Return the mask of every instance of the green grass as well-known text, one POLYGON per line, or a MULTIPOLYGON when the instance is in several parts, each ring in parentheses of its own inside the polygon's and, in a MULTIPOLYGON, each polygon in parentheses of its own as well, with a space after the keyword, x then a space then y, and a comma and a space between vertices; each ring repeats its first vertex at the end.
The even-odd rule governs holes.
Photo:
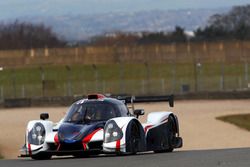
MULTIPOLYGON (((70 71, 67 71, 65 66, 51 65, 47 65, 43 66, 45 80, 49 80, 54 82, 55 87, 52 88, 45 91, 45 96, 63 96, 71 92, 71 94, 84 94, 96 92, 105 93, 121 94, 123 93, 139 95, 148 94, 156 94, 177 93, 181 92, 181 85, 186 84, 190 86, 191 91, 194 91, 195 80, 194 65, 191 63, 179 63, 175 65, 170 63, 153 64, 149 64, 148 69, 143 63, 139 64, 113 64, 97 65, 95 70, 91 65, 72 65, 70 71), (67 86, 69 81, 71 86, 67 86)), ((42 87, 41 72, 39 67, 26 67, 24 68, 18 68, 13 71, 12 69, 5 69, 0 72, 0 96, 9 97, 27 97, 42 96, 42 87)), ((197 82, 198 82, 200 91, 216 91, 220 90, 221 70, 221 64, 217 63, 205 63, 197 72, 198 77, 197 82)), ((227 64, 224 69, 225 79, 225 89, 230 90, 234 90, 239 88, 241 83, 244 87, 244 69, 242 64, 227 64)))
POLYGON ((238 115, 232 115, 217 117, 216 119, 229 123, 233 124, 243 129, 250 131, 250 114, 240 114, 238 115))

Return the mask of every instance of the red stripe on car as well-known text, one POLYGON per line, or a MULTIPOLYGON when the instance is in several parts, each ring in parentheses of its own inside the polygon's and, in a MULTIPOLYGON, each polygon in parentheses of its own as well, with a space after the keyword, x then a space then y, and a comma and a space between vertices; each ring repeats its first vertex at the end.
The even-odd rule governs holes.
POLYGON ((55 137, 54 135, 54 140, 57 145, 59 144, 58 133, 56 133, 55 137))
POLYGON ((120 140, 117 140, 116 143, 116 151, 120 151, 120 140))
POLYGON ((28 143, 28 151, 30 156, 32 156, 31 145, 32 144, 28 143))
POLYGON ((147 132, 149 128, 150 128, 154 125, 147 125, 144 129, 145 132, 147 132))
POLYGON ((84 150, 87 150, 87 146, 86 143, 81 144, 83 145, 84 150))
POLYGON ((97 129, 84 138, 82 142, 84 143, 88 143, 97 132, 103 128, 98 128, 100 129, 97 129))

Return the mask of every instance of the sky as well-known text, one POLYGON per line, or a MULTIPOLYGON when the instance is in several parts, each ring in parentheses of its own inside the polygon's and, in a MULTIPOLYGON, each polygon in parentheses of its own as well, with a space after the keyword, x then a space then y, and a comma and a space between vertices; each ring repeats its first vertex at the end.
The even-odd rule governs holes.
POLYGON ((201 8, 212 8, 229 7, 237 5, 241 5, 250 4, 250 0, 5 0, 7 1, 1 0, 0 3, 0 18, 11 18, 20 17, 28 15, 53 15, 78 14, 89 14, 87 15, 95 14, 111 12, 132 12, 146 10, 152 10, 156 9, 165 10, 188 9, 190 8, 194 9, 201 8))

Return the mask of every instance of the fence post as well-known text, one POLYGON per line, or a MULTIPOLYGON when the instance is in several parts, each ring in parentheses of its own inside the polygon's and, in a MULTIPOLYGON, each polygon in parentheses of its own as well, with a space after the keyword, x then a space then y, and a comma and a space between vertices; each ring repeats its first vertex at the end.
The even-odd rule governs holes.
POLYGON ((201 89, 201 84, 202 86, 201 81, 201 77, 202 65, 199 61, 196 65, 197 71, 198 71, 197 74, 197 91, 200 91, 201 89))
POLYGON ((67 73, 67 96, 71 96, 72 95, 72 91, 71 78, 71 70, 70 66, 67 65, 66 67, 67 73))
MULTIPOLYGON (((245 81, 247 86, 248 85, 248 80, 250 80, 248 79, 248 75, 250 75, 248 74, 248 61, 246 60, 246 62, 245 62, 245 81)), ((247 58, 246 58, 247 59, 247 58)))
POLYGON ((220 51, 222 52, 221 67, 221 72, 220 83, 220 87, 221 91, 224 91, 225 87, 225 58, 224 47, 223 43, 220 43, 219 46, 220 51))
POLYGON ((151 85, 150 80, 150 68, 148 62, 146 62, 144 63, 146 70, 146 83, 147 93, 148 95, 151 91, 151 87, 150 83, 151 85))
POLYGON ((220 83, 220 89, 222 92, 225 88, 225 84, 224 71, 224 62, 222 62, 221 65, 221 70, 220 83))
POLYGON ((120 84, 120 94, 126 93, 125 92, 125 87, 124 80, 125 82, 124 77, 124 66, 122 62, 119 62, 120 67, 119 71, 120 81, 119 80, 120 84))
MULTIPOLYGON (((117 59, 118 62, 120 67, 119 70, 119 74, 120 80, 119 78, 120 93, 121 94, 125 93, 125 89, 124 78, 124 65, 122 61, 121 57, 118 51, 117 52, 117 48, 115 46, 115 51, 114 49, 117 59)), ((124 54, 125 58, 127 55, 127 51, 125 47, 124 49, 124 54)))
POLYGON ((25 87, 26 86, 22 85, 22 98, 25 98, 25 87))
POLYGON ((172 51, 174 55, 173 62, 172 66, 173 64, 172 71, 172 93, 175 93, 176 91, 176 82, 177 84, 176 79, 176 70, 177 56, 176 48, 176 44, 172 44, 172 51))
POLYGON ((35 51, 32 47, 30 50, 30 57, 34 58, 33 57, 35 56, 35 51))
MULTIPOLYGON (((3 86, 1 84, 0 89, 0 101, 2 101, 4 99, 3 94, 3 86)), ((3 67, 0 66, 0 77, 1 75, 2 70, 3 72, 3 67)))
POLYGON ((42 97, 44 97, 45 93, 45 75, 44 70, 42 66, 39 67, 41 79, 42 87, 42 97))
POLYGON ((97 93, 99 91, 98 86, 98 82, 99 78, 98 80, 99 76, 97 66, 94 64, 92 64, 92 67, 94 71, 95 75, 95 88, 97 93))
POLYGON ((67 96, 67 84, 65 82, 63 85, 64 93, 64 95, 67 96))
POLYGON ((238 78, 239 89, 241 90, 242 88, 242 77, 240 75, 238 78))
POLYGON ((102 92, 103 94, 107 93, 106 90, 106 82, 104 81, 102 81, 102 92))
POLYGON ((77 64, 78 60, 79 51, 78 47, 75 47, 75 61, 77 64))
POLYGON ((49 50, 47 46, 45 46, 44 51, 44 56, 47 57, 49 56, 49 50))
POLYGON ((17 96, 16 83, 16 76, 15 71, 13 68, 11 71, 11 75, 12 85, 14 98, 18 97, 17 96))
POLYGON ((190 57, 190 53, 192 57, 193 62, 194 82, 194 92, 197 92, 198 90, 198 79, 199 69, 198 65, 201 63, 197 62, 197 57, 196 52, 193 52, 191 53, 191 48, 190 43, 188 40, 187 47, 188 57, 190 57))
POLYGON ((83 92, 82 92, 85 96, 86 94, 86 87, 85 83, 82 83, 82 86, 83 92))
POLYGON ((141 85, 142 89, 142 94, 145 95, 145 80, 142 80, 142 87, 141 85))
POLYGON ((0 87, 0 102, 3 101, 4 97, 4 90, 2 84, 0 87))
POLYGON ((237 44, 237 48, 241 49, 240 50, 240 52, 241 56, 240 54, 241 60, 242 58, 244 62, 243 63, 244 73, 244 77, 242 86, 244 87, 244 86, 248 87, 248 57, 245 52, 245 46, 243 41, 240 41, 240 46, 238 42, 237 44))
POLYGON ((198 62, 197 64, 195 59, 193 60, 194 68, 193 66, 194 70, 194 91, 197 92, 198 90, 198 77, 197 66, 198 62))
POLYGON ((165 86, 165 79, 163 77, 161 80, 162 90, 162 94, 165 94, 165 89, 166 91, 165 86))
POLYGON ((244 78, 246 85, 245 83, 246 87, 248 87, 248 79, 249 81, 248 74, 248 56, 245 51, 245 47, 243 46, 245 46, 243 42, 240 43, 242 43, 241 48, 244 59, 244 71, 245 77, 244 78))

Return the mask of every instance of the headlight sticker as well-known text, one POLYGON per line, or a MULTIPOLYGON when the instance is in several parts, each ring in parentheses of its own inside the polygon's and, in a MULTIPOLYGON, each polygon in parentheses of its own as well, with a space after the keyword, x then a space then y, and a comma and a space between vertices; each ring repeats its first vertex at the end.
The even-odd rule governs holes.
POLYGON ((123 133, 122 131, 115 122, 116 121, 111 120, 113 121, 108 122, 106 126, 105 127, 104 138, 104 142, 106 143, 113 142, 119 140, 123 137, 123 133))
POLYGON ((28 140, 29 144, 38 145, 42 145, 44 143, 45 137, 45 128, 43 124, 41 123, 35 123, 35 124, 31 130, 28 135, 28 140))

